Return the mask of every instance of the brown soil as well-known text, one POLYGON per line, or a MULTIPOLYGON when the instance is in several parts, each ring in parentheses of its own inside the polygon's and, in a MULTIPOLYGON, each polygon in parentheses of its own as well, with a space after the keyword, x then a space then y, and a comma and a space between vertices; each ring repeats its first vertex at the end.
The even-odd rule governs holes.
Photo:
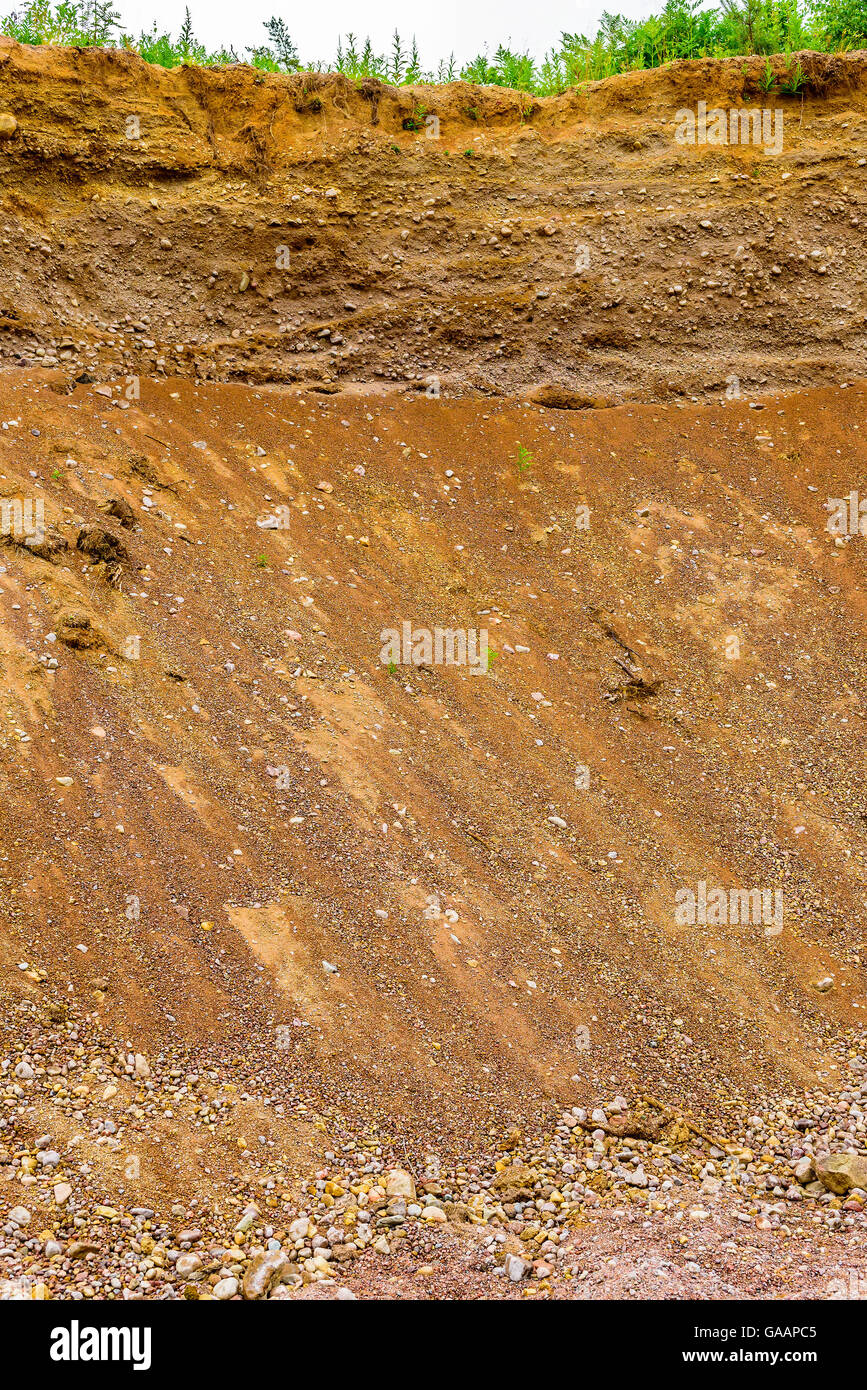
MULTIPOLYGON (((18 136, 0 146, 4 223, 0 497, 45 499, 45 536, 0 548, 0 788, 3 804, 0 916, 0 1056, 30 1059, 37 1074, 5 1092, 11 1119, 0 1138, 0 1211, 35 1204, 50 1233, 64 1224, 47 1186, 19 1185, 40 1135, 87 1155, 90 1202, 222 1210, 259 1180, 258 1139, 281 1155, 287 1211, 325 1155, 367 1140, 418 1172, 428 1151, 485 1169, 512 1146, 543 1143, 565 1107, 649 1096, 697 1142, 743 1144, 747 1116, 826 1107, 863 1078, 866 862, 864 538, 834 543, 824 504, 863 482, 865 398, 857 153, 864 119, 864 54, 819 69, 780 161, 736 151, 683 155, 658 124, 674 106, 745 95, 741 65, 688 63, 542 103, 492 89, 360 90, 336 77, 257 80, 249 70, 160 72, 129 56, 0 48, 0 106, 18 117, 18 136), (700 882, 782 890, 785 928, 676 925, 675 892, 700 882), (412 626, 488 629, 490 670, 382 664, 382 633, 412 626), (80 1131, 110 1077, 145 1169, 132 1192, 117 1155, 80 1131), (149 1100, 126 1054, 142 1054, 161 1087, 194 1072, 221 1116, 149 1100), (669 392, 720 396, 730 372, 747 384, 845 383, 760 398, 666 404, 669 392), (702 218, 733 295, 701 290, 696 228, 702 218), (604 265, 575 280, 567 265, 576 238, 606 250, 604 265), (441 114, 441 141, 401 129, 415 101, 441 114), (438 375, 442 397, 375 387, 438 375), (291 273, 274 271, 272 241, 291 245, 291 273), (665 293, 670 279, 689 286, 684 304, 665 293), (140 143, 123 135, 131 115, 141 117, 140 143)), ((498 1295, 504 1282, 479 1285, 451 1228, 441 1247, 450 1293, 498 1295)), ((707 1297, 762 1296, 761 1281, 744 1253, 731 1292, 708 1275, 707 1297)), ((420 1288, 397 1258, 380 1291, 414 1297, 420 1288)), ((803 1292, 848 1266, 843 1235, 803 1292)), ((608 1129, 654 1145, 659 1123, 608 1129)), ((571 1297, 568 1279, 542 1292, 571 1297)))
POLYGON ((867 55, 794 55, 810 78, 800 97, 765 96, 760 87, 765 60, 694 61, 619 77, 550 100, 465 84, 397 89, 325 75, 265 77, 245 67, 164 71, 127 54, 22 47, 0 39, 0 102, 20 123, 13 139, 0 143, 0 186, 6 206, 0 274, 0 361, 35 364, 38 353, 98 376, 161 373, 225 380, 334 384, 379 380, 426 390, 433 375, 446 393, 507 394, 532 382, 568 387, 593 400, 720 396, 734 374, 745 390, 782 389, 865 374, 864 151, 867 128, 867 55), (710 105, 772 107, 783 116, 783 152, 775 157, 751 146, 681 146, 674 141, 676 111, 710 105))

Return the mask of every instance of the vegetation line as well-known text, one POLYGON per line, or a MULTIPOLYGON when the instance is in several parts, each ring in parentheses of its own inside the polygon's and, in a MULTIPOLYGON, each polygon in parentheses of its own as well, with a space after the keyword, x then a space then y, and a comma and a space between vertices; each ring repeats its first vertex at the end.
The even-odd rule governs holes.
POLYGON ((838 53, 867 46, 867 0, 723 0, 718 9, 699 9, 701 0, 669 0, 660 13, 638 22, 604 11, 596 37, 566 33, 541 61, 499 44, 492 56, 482 53, 458 70, 453 56, 432 71, 423 68, 414 37, 408 48, 396 30, 389 54, 376 54, 369 38, 361 42, 351 33, 339 38, 334 62, 302 62, 285 21, 275 16, 265 22, 267 43, 247 50, 245 59, 229 46, 210 52, 195 38, 189 7, 176 39, 154 25, 136 38, 124 32, 110 0, 32 0, 0 21, 0 31, 22 43, 113 47, 135 52, 148 62, 169 68, 185 64, 217 66, 244 61, 265 72, 336 71, 353 80, 376 78, 395 85, 452 81, 458 78, 483 85, 496 84, 538 95, 555 95, 581 83, 624 72, 654 68, 675 59, 785 54, 807 49, 838 53))

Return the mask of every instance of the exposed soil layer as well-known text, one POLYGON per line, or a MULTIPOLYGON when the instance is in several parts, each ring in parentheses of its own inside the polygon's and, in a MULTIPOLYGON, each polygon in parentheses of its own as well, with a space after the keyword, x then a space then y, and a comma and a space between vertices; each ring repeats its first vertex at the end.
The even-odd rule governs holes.
POLYGON ((764 60, 691 61, 618 77, 551 99, 465 84, 396 89, 330 75, 264 76, 247 67, 164 71, 128 54, 24 47, 4 40, 0 45, 0 105, 19 122, 15 136, 0 142, 0 187, 5 207, 0 275, 0 361, 67 365, 70 375, 160 374, 323 384, 377 379, 428 392, 501 394, 547 382, 589 401, 721 396, 737 379, 744 391, 786 389, 865 374, 865 54, 775 57, 776 93, 763 92, 764 60), (782 121, 780 153, 752 144, 678 144, 677 113, 702 103, 727 111, 765 110, 782 121), (779 82, 800 62, 808 80, 797 98, 779 95, 779 82))
MULTIPOLYGON (((835 1095, 862 1054, 865 892, 863 536, 837 540, 825 530, 827 498, 847 496, 863 460, 864 386, 713 407, 629 406, 577 414, 532 405, 291 394, 283 389, 143 381, 139 398, 15 372, 0 383, 3 494, 45 505, 40 537, 11 539, 3 554, 3 985, 10 1056, 39 1056, 91 1038, 121 1076, 129 1053, 182 1078, 191 1067, 245 1096, 258 1134, 263 1097, 395 1144, 397 1157, 480 1155, 512 1125, 540 1137, 565 1106, 650 1095, 721 1143, 742 1143, 747 1115, 778 1098, 835 1095), (675 893, 698 883, 782 892, 783 924, 678 925, 675 893), (487 629, 490 669, 384 661, 385 632, 412 628, 487 629)), ((162 1194, 241 1184, 228 1141, 210 1146, 174 1117, 166 1150, 161 1110, 141 1126, 154 1149, 150 1182, 162 1194)), ((24 1128, 57 1134, 51 1104, 24 1128)))
POLYGON ((0 145, 3 233, 0 404, 0 1297, 325 1297, 341 1288, 391 1297, 857 1297, 867 1189, 865 535, 829 532, 829 498, 857 504, 865 489, 862 197, 865 55, 804 59, 804 102, 785 102, 783 153, 677 146, 671 135, 679 107, 755 103, 759 63, 683 63, 541 102, 493 89, 357 87, 333 76, 261 79, 249 69, 160 71, 132 56, 0 46, 0 104, 19 124, 0 145), (725 890, 726 914, 683 915, 683 893, 725 890))

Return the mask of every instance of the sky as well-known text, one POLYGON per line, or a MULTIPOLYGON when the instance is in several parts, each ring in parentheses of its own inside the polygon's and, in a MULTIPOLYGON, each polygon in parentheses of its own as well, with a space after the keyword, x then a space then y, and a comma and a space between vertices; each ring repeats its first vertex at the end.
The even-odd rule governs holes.
MULTIPOLYGON (((248 0, 240 8, 235 0, 189 0, 195 35, 209 48, 232 45, 242 58, 247 47, 266 42, 262 21, 275 14, 285 20, 302 60, 333 62, 338 36, 351 31, 362 38, 369 34, 377 53, 388 49, 395 26, 407 45, 415 34, 424 68, 432 70, 453 51, 459 66, 487 48, 492 53, 500 42, 520 51, 527 49, 538 58, 558 42, 561 32, 594 33, 601 11, 606 8, 636 19, 661 8, 664 0, 534 0, 433 0, 409 6, 402 0, 329 0, 324 4, 300 5, 289 0, 248 0)), ((126 30, 136 34, 156 20, 161 31, 167 29, 175 36, 182 22, 186 0, 113 0, 126 30)))

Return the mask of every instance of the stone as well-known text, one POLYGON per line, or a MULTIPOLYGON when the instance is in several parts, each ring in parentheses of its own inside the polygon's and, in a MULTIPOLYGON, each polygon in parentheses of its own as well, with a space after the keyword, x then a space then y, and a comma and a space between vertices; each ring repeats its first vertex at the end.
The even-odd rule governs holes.
POLYGON ((97 1244, 87 1241, 74 1241, 67 1247, 66 1256, 70 1261, 76 1259, 83 1258, 87 1255, 100 1253, 100 1248, 97 1244))
POLYGON ((213 1295, 216 1300, 223 1301, 233 1298, 238 1292, 240 1286, 238 1280, 234 1277, 227 1277, 219 1280, 217 1284, 213 1286, 213 1295))
POLYGON ((797 1181, 803 1185, 812 1181, 815 1177, 815 1171, 814 1162, 811 1157, 807 1156, 800 1159, 796 1164, 794 1168, 794 1175, 797 1181))
POLYGON ((175 1266, 176 1273, 181 1280, 198 1280, 204 1276, 204 1269, 201 1257, 193 1253, 186 1253, 179 1256, 175 1266))
POLYGON ((846 1195, 851 1188, 867 1188, 867 1157, 851 1154, 833 1154, 816 1160, 815 1166, 817 1178, 826 1189, 837 1195, 846 1195))
MULTIPOLYGON (((648 1186, 648 1178, 640 1164, 633 1172, 626 1172, 623 1181, 628 1185, 636 1187, 644 1188, 648 1186)), ((708 1190, 702 1183, 702 1190, 708 1190)), ((712 1181, 705 1178, 705 1182, 712 1181)))
POLYGON ((17 1226, 23 1227, 28 1225, 31 1219, 31 1215, 29 1211, 22 1206, 15 1206, 10 1211, 7 1219, 17 1226))
POLYGON ((29 1283, 25 1278, 19 1279, 0 1279, 0 1301, 30 1301, 32 1297, 29 1283))
POLYGON ((511 1282, 518 1282, 530 1272, 531 1265, 520 1256, 511 1253, 506 1255, 504 1266, 505 1273, 511 1282))
POLYGON ((402 1198, 410 1202, 415 1201, 416 1195, 416 1186, 412 1176, 408 1171, 397 1168, 390 1171, 387 1176, 386 1183, 386 1195, 390 1198, 402 1198))
POLYGON ((55 1202, 59 1207, 66 1203, 72 1194, 73 1189, 69 1183, 58 1183, 54 1186, 53 1193, 55 1202))
POLYGON ((18 129, 18 121, 11 113, 5 112, 0 115, 0 139, 9 139, 13 137, 18 129))
POLYGON ((247 1231, 252 1226, 259 1214, 258 1208, 251 1204, 246 1207, 240 1219, 235 1227, 236 1231, 243 1232, 247 1231))
POLYGON ((516 1163, 508 1166, 499 1173, 491 1184, 492 1190, 498 1193, 504 1201, 515 1201, 521 1193, 531 1194, 533 1188, 534 1178, 532 1170, 524 1164, 516 1163))
POLYGON ((297 1268, 282 1249, 255 1257, 246 1270, 243 1281, 243 1295, 245 1299, 253 1300, 265 1297, 275 1285, 285 1281, 284 1276, 292 1274, 297 1268))

